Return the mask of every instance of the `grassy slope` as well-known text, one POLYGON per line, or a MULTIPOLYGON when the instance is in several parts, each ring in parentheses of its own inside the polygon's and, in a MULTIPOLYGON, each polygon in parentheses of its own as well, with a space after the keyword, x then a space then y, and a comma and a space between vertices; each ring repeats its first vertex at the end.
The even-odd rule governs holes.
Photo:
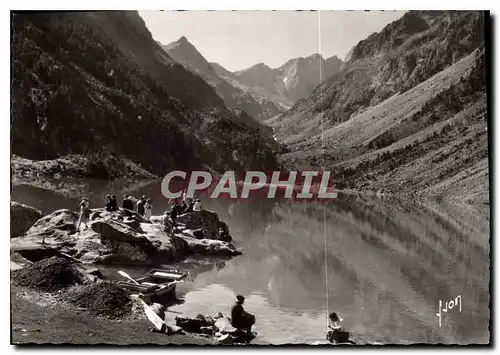
MULTIPOLYGON (((484 80, 484 51, 478 50, 414 88, 400 95, 395 95, 375 106, 369 108, 351 119, 300 142, 296 136, 288 136, 284 141, 293 146, 294 151, 282 156, 282 161, 289 165, 316 166, 324 165, 338 171, 339 183, 349 187, 394 192, 405 190, 418 191, 441 198, 450 197, 464 201, 488 203, 488 167, 487 154, 488 150, 486 104, 485 91, 467 87, 484 80), (324 140, 325 160, 321 149, 322 135, 324 140), (452 107, 456 102, 460 107, 452 107)), ((321 115, 307 122, 312 128, 321 127, 321 115)))
POLYGON ((149 331, 151 324, 145 319, 118 322, 94 317, 82 311, 70 310, 60 307, 47 305, 43 306, 17 295, 16 292, 22 292, 18 286, 11 286, 11 307, 12 323, 11 343, 16 344, 98 344, 118 345, 141 344, 172 345, 209 345, 214 343, 208 339, 179 335, 168 336, 163 334, 155 333, 149 331))

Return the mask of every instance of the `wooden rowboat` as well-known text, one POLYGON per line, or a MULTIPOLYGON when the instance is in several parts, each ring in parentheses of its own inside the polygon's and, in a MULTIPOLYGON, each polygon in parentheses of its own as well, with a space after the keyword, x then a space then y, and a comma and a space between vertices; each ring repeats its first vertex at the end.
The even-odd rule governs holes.
POLYGON ((188 274, 174 270, 170 270, 152 269, 143 277, 135 280, 137 283, 132 282, 131 280, 123 281, 119 281, 118 285, 123 288, 131 294, 142 294, 144 297, 149 298, 153 297, 158 298, 170 297, 175 298, 175 294, 176 284, 184 279, 188 274))

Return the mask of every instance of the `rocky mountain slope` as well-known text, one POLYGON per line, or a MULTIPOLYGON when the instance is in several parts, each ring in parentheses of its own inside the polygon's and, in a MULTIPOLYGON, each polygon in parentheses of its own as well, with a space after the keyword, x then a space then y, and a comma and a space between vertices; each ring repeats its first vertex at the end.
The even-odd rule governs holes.
POLYGON ((12 153, 30 159, 52 159, 69 154, 100 154, 126 157, 159 176, 173 168, 189 169, 204 168, 217 171, 229 169, 240 170, 267 167, 272 168, 276 163, 273 152, 275 143, 271 135, 254 124, 248 124, 248 117, 228 108, 213 88, 200 77, 187 70, 171 58, 154 40, 137 12, 115 11, 111 12, 31 13, 13 13, 11 119, 12 153))
MULTIPOLYGON (((187 69, 200 76, 213 87, 228 107, 243 110, 251 116, 258 120, 267 119, 283 112, 285 109, 280 103, 257 93, 254 93, 252 89, 226 79, 227 74, 220 76, 213 67, 194 46, 188 41, 186 37, 181 37, 180 39, 167 45, 163 45, 163 49, 167 52, 169 56, 182 65, 187 69)), ((217 71, 227 73, 231 73, 218 64, 217 71)))
POLYGON ((282 163, 290 167, 324 167, 336 172, 338 186, 361 190, 398 193, 410 192, 430 195, 442 199, 459 199, 463 201, 488 203, 489 199, 485 47, 484 48, 485 19, 482 12, 434 11, 410 11, 401 18, 356 45, 342 69, 319 85, 310 97, 299 101, 286 113, 268 122, 275 128, 277 136, 288 144, 291 151, 282 156, 282 163))
POLYGON ((315 54, 305 58, 299 58, 291 59, 278 68, 273 69, 262 63, 253 66, 247 69, 234 73, 237 80, 244 84, 253 87, 257 87, 266 92, 278 98, 285 104, 292 105, 298 100, 309 96, 320 81, 320 67, 321 65, 322 77, 333 75, 338 72, 343 63, 339 58, 334 56, 325 60, 320 54, 315 54))

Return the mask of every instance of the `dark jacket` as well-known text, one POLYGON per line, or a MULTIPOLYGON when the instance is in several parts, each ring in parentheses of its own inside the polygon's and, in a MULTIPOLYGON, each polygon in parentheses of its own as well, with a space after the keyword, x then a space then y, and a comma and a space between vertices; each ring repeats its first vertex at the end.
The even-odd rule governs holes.
POLYGON ((111 201, 111 211, 117 211, 119 210, 118 205, 118 203, 115 197, 115 199, 112 198, 111 201))
POLYGON ((137 212, 142 216, 144 215, 145 211, 145 202, 141 200, 139 200, 139 202, 137 204, 137 212))
POLYGON ((124 199, 122 204, 122 208, 125 209, 131 210, 132 211, 134 210, 134 206, 132 201, 128 199, 124 199))
POLYGON ((112 200, 109 200, 105 205, 105 210, 109 212, 113 211, 113 207, 114 205, 112 200))
POLYGON ((170 216, 174 221, 176 217, 183 212, 184 209, 185 208, 180 205, 176 205, 172 208, 170 216))
POLYGON ((252 315, 246 312, 243 307, 240 303, 236 302, 231 311, 231 322, 234 328, 247 328, 252 326, 255 322, 255 317, 252 315))
POLYGON ((186 209, 185 209, 184 213, 188 213, 193 212, 193 210, 194 202, 190 202, 186 209))

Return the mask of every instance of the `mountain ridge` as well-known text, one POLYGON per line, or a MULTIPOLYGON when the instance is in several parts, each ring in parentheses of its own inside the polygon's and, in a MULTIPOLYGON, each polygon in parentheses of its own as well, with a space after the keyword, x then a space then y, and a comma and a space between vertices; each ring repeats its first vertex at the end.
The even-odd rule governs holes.
POLYGON ((370 35, 353 47, 350 57, 339 72, 323 81, 309 97, 300 100, 287 112, 267 122, 273 127, 278 138, 288 145, 290 152, 281 156, 280 161, 290 169, 323 167, 336 171, 338 185, 354 189, 398 193, 422 193, 444 198, 460 197, 463 201, 489 201, 488 192, 486 80, 484 46, 485 13, 475 11, 410 11, 377 33, 370 35), (475 185, 466 172, 469 168, 465 162, 474 154, 480 157, 482 164, 478 169, 476 178, 483 185, 475 185), (457 154, 444 155, 441 146, 458 150, 457 154), (462 188, 454 188, 452 181, 462 181, 462 188), (470 116, 471 126, 466 128, 467 112, 470 116), (411 167, 417 163, 421 171, 411 167), (473 141, 478 138, 477 144, 464 143, 473 141), (420 178, 416 181, 409 172, 420 178))
MULTIPOLYGON (((242 109, 257 120, 263 120, 283 112, 283 108, 271 99, 257 95, 249 88, 241 87, 241 85, 235 84, 233 80, 229 80, 219 75, 213 67, 188 39, 183 36, 178 40, 162 46, 165 52, 177 62, 192 72, 202 76, 216 91, 228 107, 235 109, 242 109)), ((219 65, 218 70, 225 73, 228 71, 219 65)))
POLYGON ((231 169, 238 171, 265 166, 271 168, 277 164, 274 156, 275 144, 271 134, 258 125, 252 124, 246 116, 229 109, 211 86, 199 76, 187 70, 171 58, 153 39, 143 20, 137 12, 127 11, 102 12, 13 13, 11 119, 12 154, 35 160, 53 159, 70 154, 124 156, 160 177, 171 169, 180 168, 187 170, 204 168, 215 173, 231 169))

